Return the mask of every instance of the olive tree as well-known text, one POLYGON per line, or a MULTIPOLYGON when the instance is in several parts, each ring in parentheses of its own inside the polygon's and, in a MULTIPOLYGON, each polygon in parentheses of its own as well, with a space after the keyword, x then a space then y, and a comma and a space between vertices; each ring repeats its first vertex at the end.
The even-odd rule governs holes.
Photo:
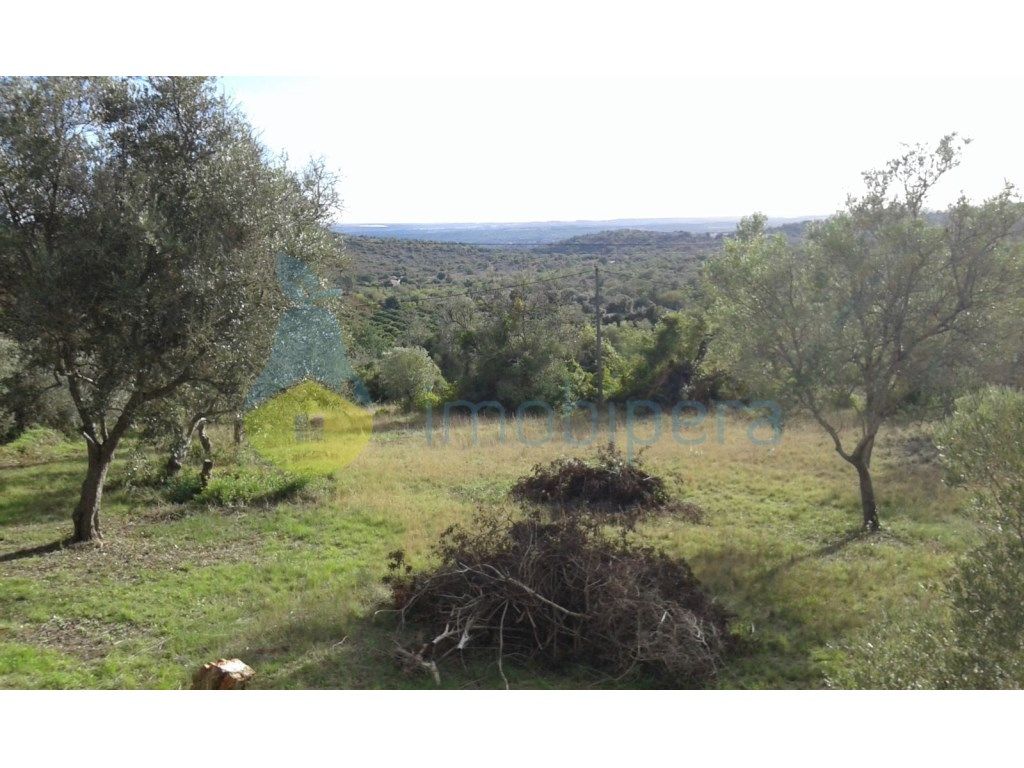
POLYGON ((73 515, 75 541, 100 538, 100 508, 104 482, 119 443, 140 416, 186 391, 221 386, 240 354, 256 358, 272 339, 269 330, 284 303, 273 278, 276 253, 285 248, 317 250, 324 241, 322 222, 314 196, 324 190, 304 189, 303 178, 288 171, 284 160, 270 157, 241 113, 219 93, 215 81, 199 78, 2 78, 0 88, 0 330, 18 343, 28 365, 44 368, 69 392, 79 418, 88 456, 87 471, 73 515))
POLYGON ((1013 298, 1016 255, 1011 235, 1022 214, 1014 190, 1010 187, 977 206, 962 197, 941 214, 927 211, 925 202, 937 181, 960 161, 963 143, 953 135, 945 137, 933 152, 917 145, 879 170, 865 173, 866 193, 849 200, 845 210, 812 226, 798 244, 767 232, 761 215, 746 219, 706 271, 713 300, 714 349, 753 391, 772 392, 808 410, 832 439, 836 452, 857 470, 864 528, 874 531, 880 524, 871 473, 872 454, 879 428, 895 414, 902 401, 928 378, 949 376, 981 338, 1004 301, 1013 298))

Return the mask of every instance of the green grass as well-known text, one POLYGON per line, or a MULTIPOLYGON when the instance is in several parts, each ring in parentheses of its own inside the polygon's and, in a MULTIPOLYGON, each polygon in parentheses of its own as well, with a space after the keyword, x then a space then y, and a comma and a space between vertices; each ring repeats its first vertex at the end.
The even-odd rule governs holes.
MULTIPOLYGON (((506 492, 533 464, 574 453, 560 442, 538 447, 499 441, 494 426, 482 426, 476 447, 468 426, 453 427, 450 444, 426 444, 422 428, 379 414, 372 440, 356 458, 321 483, 316 493, 276 493, 297 474, 234 459, 228 449, 218 452, 214 480, 205 495, 177 505, 160 493, 121 482, 130 467, 121 459, 113 472, 103 510, 104 547, 61 547, 83 472, 80 447, 58 443, 0 471, 0 687, 184 687, 197 665, 222 656, 238 656, 255 668, 261 687, 434 687, 427 675, 403 673, 390 658, 393 624, 389 615, 378 615, 387 552, 402 547, 416 566, 427 562, 431 544, 449 523, 467 520, 480 505, 507 504, 506 492)), ((959 512, 962 498, 940 484, 940 471, 905 451, 907 430, 889 430, 880 443, 876 485, 882 504, 883 534, 865 537, 855 533, 860 514, 854 475, 813 427, 793 424, 777 447, 751 446, 738 421, 719 445, 710 430, 706 445, 690 448, 675 445, 667 435, 644 455, 652 469, 665 477, 674 497, 700 504, 707 512, 703 525, 667 519, 647 524, 636 534, 688 560, 709 589, 735 614, 734 626, 743 643, 718 680, 721 687, 824 687, 857 662, 844 650, 849 642, 884 636, 893 620, 939 610, 942 583, 955 557, 975 540, 975 530, 959 512)), ((557 675, 505 665, 513 687, 576 687, 595 684, 595 676, 582 669, 557 675)), ((486 660, 443 670, 443 687, 501 685, 494 664, 486 660)), ((283 465, 304 461, 280 447, 283 465)), ((318 469, 330 466, 330 455, 316 456, 318 469)), ((214 432, 215 444, 226 445, 228 436, 214 432)))
POLYGON ((68 442, 65 436, 59 432, 45 427, 31 427, 14 440, 6 444, 0 446, 0 467, 23 466, 34 462, 50 460, 59 456, 70 457, 84 452, 81 447, 68 442))

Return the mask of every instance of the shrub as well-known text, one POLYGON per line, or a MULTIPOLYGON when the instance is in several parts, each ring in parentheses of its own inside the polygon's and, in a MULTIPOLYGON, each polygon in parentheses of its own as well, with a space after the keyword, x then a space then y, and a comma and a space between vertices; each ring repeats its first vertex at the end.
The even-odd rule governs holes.
POLYGON ((500 674, 504 660, 532 661, 552 667, 579 663, 618 677, 641 671, 674 686, 700 686, 713 677, 720 666, 728 641, 726 614, 704 591, 686 563, 620 537, 606 537, 598 520, 583 514, 566 514, 551 521, 535 509, 519 520, 492 514, 479 516, 472 527, 449 527, 435 549, 440 565, 418 574, 405 564, 403 552, 392 552, 388 580, 401 621, 422 627, 432 639, 401 651, 406 660, 437 673, 437 665, 452 654, 475 649, 495 649, 500 674))
POLYGON ((328 477, 353 461, 368 444, 372 430, 372 413, 316 382, 307 380, 295 385, 261 404, 245 415, 245 431, 249 445, 263 458, 279 468, 295 474, 328 477))
POLYGON ((222 468, 215 472, 204 490, 198 472, 183 472, 169 481, 165 493, 168 500, 174 503, 192 503, 224 507, 266 505, 302 498, 314 490, 311 477, 257 467, 246 467, 222 468))
POLYGON ((67 389, 55 388, 52 374, 46 370, 30 365, 25 357, 23 349, 12 340, 0 334, 0 442, 14 437, 33 426, 48 427, 70 437, 77 436, 77 426, 80 420, 67 389))
POLYGON ((964 667, 970 675, 973 686, 983 688, 1024 687, 1024 555, 1024 545, 1017 537, 994 536, 960 560, 957 571, 949 586, 953 609, 953 627, 959 648, 965 659, 964 667))
POLYGON ((861 632, 849 642, 839 646, 832 646, 833 658, 824 660, 827 684, 832 688, 853 689, 944 689, 972 687, 974 683, 958 649, 958 644, 943 605, 930 605, 929 611, 911 612, 894 621, 861 632))
POLYGON ((920 689, 983 689, 1024 687, 1024 607, 1020 601, 1024 590, 1024 550, 1015 539, 991 538, 959 559, 955 573, 939 594, 942 599, 929 602, 927 608, 905 614, 897 620, 863 633, 858 639, 839 649, 845 663, 828 676, 833 687, 920 689))
POLYGON ((435 390, 447 386, 438 367, 425 349, 419 347, 409 348, 398 347, 388 352, 380 363, 380 379, 384 392, 389 399, 402 403, 405 408, 410 410, 430 396, 435 390))
POLYGON ((975 512, 996 531, 1014 536, 1024 544, 1024 392, 1004 387, 991 387, 959 399, 954 416, 938 431, 937 436, 950 481, 970 488, 975 496, 975 512))
POLYGON ((131 496, 137 496, 144 495, 164 485, 167 481, 166 464, 162 457, 154 457, 146 452, 141 441, 133 441, 125 453, 125 459, 120 472, 113 475, 108 482, 108 487, 119 489, 131 496))
POLYGON ((961 559, 950 586, 955 634, 981 687, 1024 686, 1024 497, 1024 393, 1010 388, 992 387, 958 400, 956 413, 939 433, 951 479, 970 487, 974 493, 973 510, 987 526, 986 542, 961 559))

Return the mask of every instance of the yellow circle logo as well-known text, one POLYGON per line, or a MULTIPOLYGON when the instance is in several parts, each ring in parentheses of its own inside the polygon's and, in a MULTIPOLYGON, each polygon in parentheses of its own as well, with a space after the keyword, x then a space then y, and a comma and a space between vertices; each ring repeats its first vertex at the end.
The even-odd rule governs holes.
POLYGON ((327 475, 348 465, 360 454, 370 440, 372 429, 372 413, 314 381, 304 381, 270 398, 245 416, 246 433, 250 445, 264 458, 283 469, 302 474, 327 475))

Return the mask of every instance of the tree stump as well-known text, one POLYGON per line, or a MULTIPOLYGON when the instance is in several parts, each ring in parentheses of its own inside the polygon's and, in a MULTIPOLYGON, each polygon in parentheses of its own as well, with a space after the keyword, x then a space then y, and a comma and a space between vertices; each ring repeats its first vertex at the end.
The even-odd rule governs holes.
POLYGON ((192 690, 224 690, 245 688, 247 684, 255 675, 254 670, 239 659, 220 659, 215 662, 205 664, 193 675, 192 690))

